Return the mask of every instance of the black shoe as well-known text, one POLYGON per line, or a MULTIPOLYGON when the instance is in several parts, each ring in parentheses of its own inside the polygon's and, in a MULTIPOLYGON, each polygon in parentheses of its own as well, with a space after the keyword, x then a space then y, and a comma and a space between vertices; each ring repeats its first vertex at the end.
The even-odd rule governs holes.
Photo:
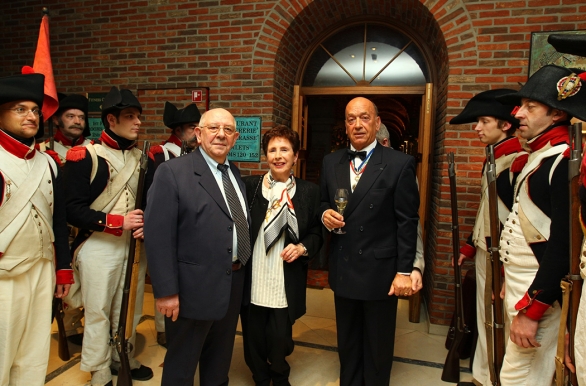
POLYGON ((82 346, 83 338, 83 333, 79 334, 77 334, 69 336, 67 336, 67 340, 70 342, 79 346, 82 346))
POLYGON ((157 340, 158 344, 166 348, 167 348, 166 336, 165 332, 157 332, 157 340))
MULTIPOLYGON (((150 368, 143 365, 142 364, 139 368, 135 369, 131 369, 131 377, 133 380, 144 381, 151 379, 153 376, 153 372, 150 368)), ((115 368, 111 368, 111 374, 117 376, 119 371, 115 368)))

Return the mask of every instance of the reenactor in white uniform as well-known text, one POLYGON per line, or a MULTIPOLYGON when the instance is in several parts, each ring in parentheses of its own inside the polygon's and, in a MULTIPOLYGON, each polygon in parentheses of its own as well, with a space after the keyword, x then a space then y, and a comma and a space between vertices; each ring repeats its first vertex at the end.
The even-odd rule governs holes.
MULTIPOLYGON (((180 156, 182 152, 182 141, 185 141, 185 147, 184 152, 188 153, 197 147, 198 143, 195 133, 195 128, 199 123, 201 116, 200 112, 195 104, 191 104, 182 109, 177 109, 177 107, 170 102, 166 102, 164 110, 163 119, 164 123, 172 132, 169 138, 160 145, 152 146, 149 153, 149 164, 145 184, 147 188, 151 185, 155 171, 161 163, 180 156)), ((155 308, 155 326, 157 333, 157 342, 166 348, 166 341, 164 320, 164 316, 155 308)))
MULTIPOLYGON (((571 364, 570 356, 566 356, 566 363, 570 362, 570 368, 576 372, 579 385, 586 385, 586 285, 583 285, 578 312, 574 340, 574 348, 575 364, 571 364)), ((548 37, 548 41, 558 52, 585 57, 586 57, 586 36, 577 34, 553 34, 548 37)), ((580 193, 581 209, 580 218, 582 225, 582 230, 586 235, 586 158, 583 158, 581 166, 581 179, 580 193)), ((586 244, 583 244, 583 249, 580 257, 581 261, 580 268, 580 272, 582 279, 586 279, 586 244)), ((586 80, 580 79, 582 88, 586 85, 586 80)), ((586 105, 582 105, 582 109, 586 112, 586 105)))
MULTIPOLYGON (((105 129, 97 143, 74 147, 68 151, 65 172, 67 187, 67 221, 81 230, 72 245, 75 271, 79 276, 81 287, 81 298, 85 311, 85 327, 80 370, 92 372, 91 385, 112 385, 112 374, 116 375, 120 365, 117 353, 110 348, 109 344, 118 327, 129 242, 131 237, 142 238, 143 212, 139 209, 134 209, 138 183, 140 150, 136 148, 141 122, 142 107, 131 91, 113 87, 104 100, 102 110, 102 119, 105 129)), ((132 378, 138 380, 147 380, 153 377, 152 369, 142 365, 131 356, 130 363, 132 378)), ((135 329, 141 314, 144 285, 144 280, 138 284, 136 310, 133 324, 135 329)), ((146 264, 140 264, 145 269, 139 273, 139 278, 145 279, 146 264)), ((76 305, 76 301, 72 298, 70 303, 76 305)), ((76 295, 72 290, 72 297, 76 295)))
POLYGON ((65 201, 60 170, 52 158, 35 149, 35 136, 42 137, 42 107, 44 96, 44 74, 30 74, 0 78, 0 342, 0 385, 27 386, 39 386, 44 384, 49 356, 51 329, 51 307, 53 294, 59 298, 66 295, 73 280, 70 262, 65 207, 65 201))
POLYGON ((510 334, 501 374, 501 385, 550 385, 555 371, 555 357, 561 310, 561 293, 560 281, 569 271, 569 186, 568 182, 569 132, 570 119, 574 116, 585 120, 586 90, 571 74, 581 75, 583 71, 548 65, 536 72, 518 92, 500 97, 500 102, 519 104, 520 108, 514 116, 520 120, 519 134, 527 140, 526 146, 531 150, 527 162, 516 181, 513 207, 505 223, 500 242, 501 256, 505 273, 505 307, 511 322, 510 334))
MULTIPOLYGON (((51 118, 56 129, 53 140, 53 147, 50 146, 51 139, 49 138, 39 144, 39 149, 48 153, 56 160, 62 168, 65 164, 67 151, 73 146, 85 146, 92 141, 86 138, 90 135, 88 111, 88 100, 85 96, 77 94, 66 95, 59 93, 59 108, 51 118)), ((65 303, 63 320, 67 339, 74 344, 81 346, 83 339, 83 308, 68 307, 65 303)), ((75 227, 70 233, 70 241, 77 234, 75 227)))
MULTIPOLYGON (((500 95, 515 93, 513 89, 496 89, 481 92, 470 99, 463 111, 451 120, 449 124, 459 124, 476 123, 474 129, 477 133, 481 143, 494 146, 494 151, 496 167, 499 216, 503 224, 512 207, 514 179, 523 166, 523 162, 514 162, 516 158, 526 160, 527 154, 523 151, 519 139, 513 135, 520 122, 513 116, 515 105, 505 105, 494 99, 500 95)), ((485 160, 481 178, 481 190, 480 201, 474 227, 465 244, 461 248, 458 262, 461 266, 464 259, 473 259, 475 263, 476 285, 476 309, 478 338, 475 350, 472 371, 476 384, 491 385, 487 347, 485 304, 485 291, 487 268, 488 245, 491 245, 490 234, 490 219, 488 195, 488 185, 485 160)), ((508 338, 508 324, 505 316, 505 337, 508 338)), ((500 296, 500 288, 494 296, 500 296)), ((492 314, 487 317, 492 321, 492 314)), ((474 384, 461 382, 461 384, 474 384)))

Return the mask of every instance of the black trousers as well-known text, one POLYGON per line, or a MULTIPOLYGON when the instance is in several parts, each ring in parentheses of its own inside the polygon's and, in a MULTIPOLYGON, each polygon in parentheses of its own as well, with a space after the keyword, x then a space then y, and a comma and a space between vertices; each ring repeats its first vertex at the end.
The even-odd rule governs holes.
POLYGON ((253 374, 253 379, 258 386, 269 386, 272 382, 274 386, 290 386, 288 379, 290 367, 285 358, 293 352, 294 346, 292 338, 292 327, 287 308, 269 308, 251 304, 243 310, 241 317, 243 329, 243 335, 245 358, 247 364, 253 374))
POLYGON ((230 367, 239 312, 241 305, 245 274, 245 270, 241 269, 233 272, 230 303, 227 313, 221 320, 209 321, 184 318, 180 317, 174 322, 169 318, 165 317, 165 323, 167 342, 167 351, 164 362, 161 386, 193 386, 196 370, 199 362, 200 368, 200 386, 213 386, 228 385, 228 374, 230 367))
POLYGON ((335 302, 338 344, 338 350, 340 362, 340 386, 389 386, 390 376, 393 360, 397 303, 398 299, 395 295, 383 300, 366 301, 351 299, 335 296, 335 302))

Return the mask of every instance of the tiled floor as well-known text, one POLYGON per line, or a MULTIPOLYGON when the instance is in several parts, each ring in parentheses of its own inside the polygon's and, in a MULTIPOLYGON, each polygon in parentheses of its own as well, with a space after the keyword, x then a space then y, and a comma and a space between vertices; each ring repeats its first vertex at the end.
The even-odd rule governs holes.
MULTIPOLYGON (((307 313, 294 324, 293 333, 296 344, 294 352, 288 359, 292 369, 290 379, 291 384, 295 386, 322 386, 339 384, 339 364, 336 349, 336 327, 332 290, 307 289, 308 305, 307 313)), ((447 351, 444 347, 445 335, 434 335, 428 333, 427 313, 422 308, 421 323, 416 324, 408 322, 408 301, 400 300, 397 320, 395 358, 391 376, 391 385, 412 386, 450 385, 440 380, 443 365, 447 351)), ((143 312, 146 316, 138 327, 137 352, 136 358, 154 371, 154 378, 146 382, 134 381, 134 386, 152 386, 160 384, 165 349, 157 344, 153 317, 153 299, 151 293, 146 293, 143 312)), ((69 347, 73 358, 67 362, 61 361, 57 355, 57 329, 54 323, 52 344, 46 386, 80 386, 89 384, 90 374, 79 370, 80 347, 70 343, 69 347)), ((237 386, 255 385, 243 358, 242 337, 238 331, 236 338, 230 373, 230 385, 237 386)), ((461 381, 470 381, 472 377, 469 372, 461 372, 461 381)), ((467 368, 468 361, 461 361, 461 367, 467 368)), ((433 331, 446 332, 442 329, 435 327, 433 331)), ((196 375, 195 386, 199 385, 196 375)))

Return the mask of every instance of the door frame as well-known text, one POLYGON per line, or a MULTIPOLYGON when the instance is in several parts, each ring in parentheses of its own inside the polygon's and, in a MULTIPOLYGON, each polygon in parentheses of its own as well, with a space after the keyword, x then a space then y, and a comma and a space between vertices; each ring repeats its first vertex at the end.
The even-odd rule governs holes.
POLYGON ((294 168, 295 176, 304 178, 306 170, 306 156, 308 141, 308 111, 307 96, 324 95, 357 95, 421 95, 420 120, 418 138, 418 152, 421 156, 417 166, 416 173, 419 183, 420 200, 419 213, 422 228, 424 245, 426 245, 426 232, 428 217, 428 211, 431 193, 430 189, 431 177, 431 162, 433 154, 432 143, 433 139, 434 105, 434 86, 431 82, 421 86, 375 86, 325 87, 302 87, 298 85, 294 85, 292 107, 292 129, 299 134, 301 143, 298 161, 294 168))

